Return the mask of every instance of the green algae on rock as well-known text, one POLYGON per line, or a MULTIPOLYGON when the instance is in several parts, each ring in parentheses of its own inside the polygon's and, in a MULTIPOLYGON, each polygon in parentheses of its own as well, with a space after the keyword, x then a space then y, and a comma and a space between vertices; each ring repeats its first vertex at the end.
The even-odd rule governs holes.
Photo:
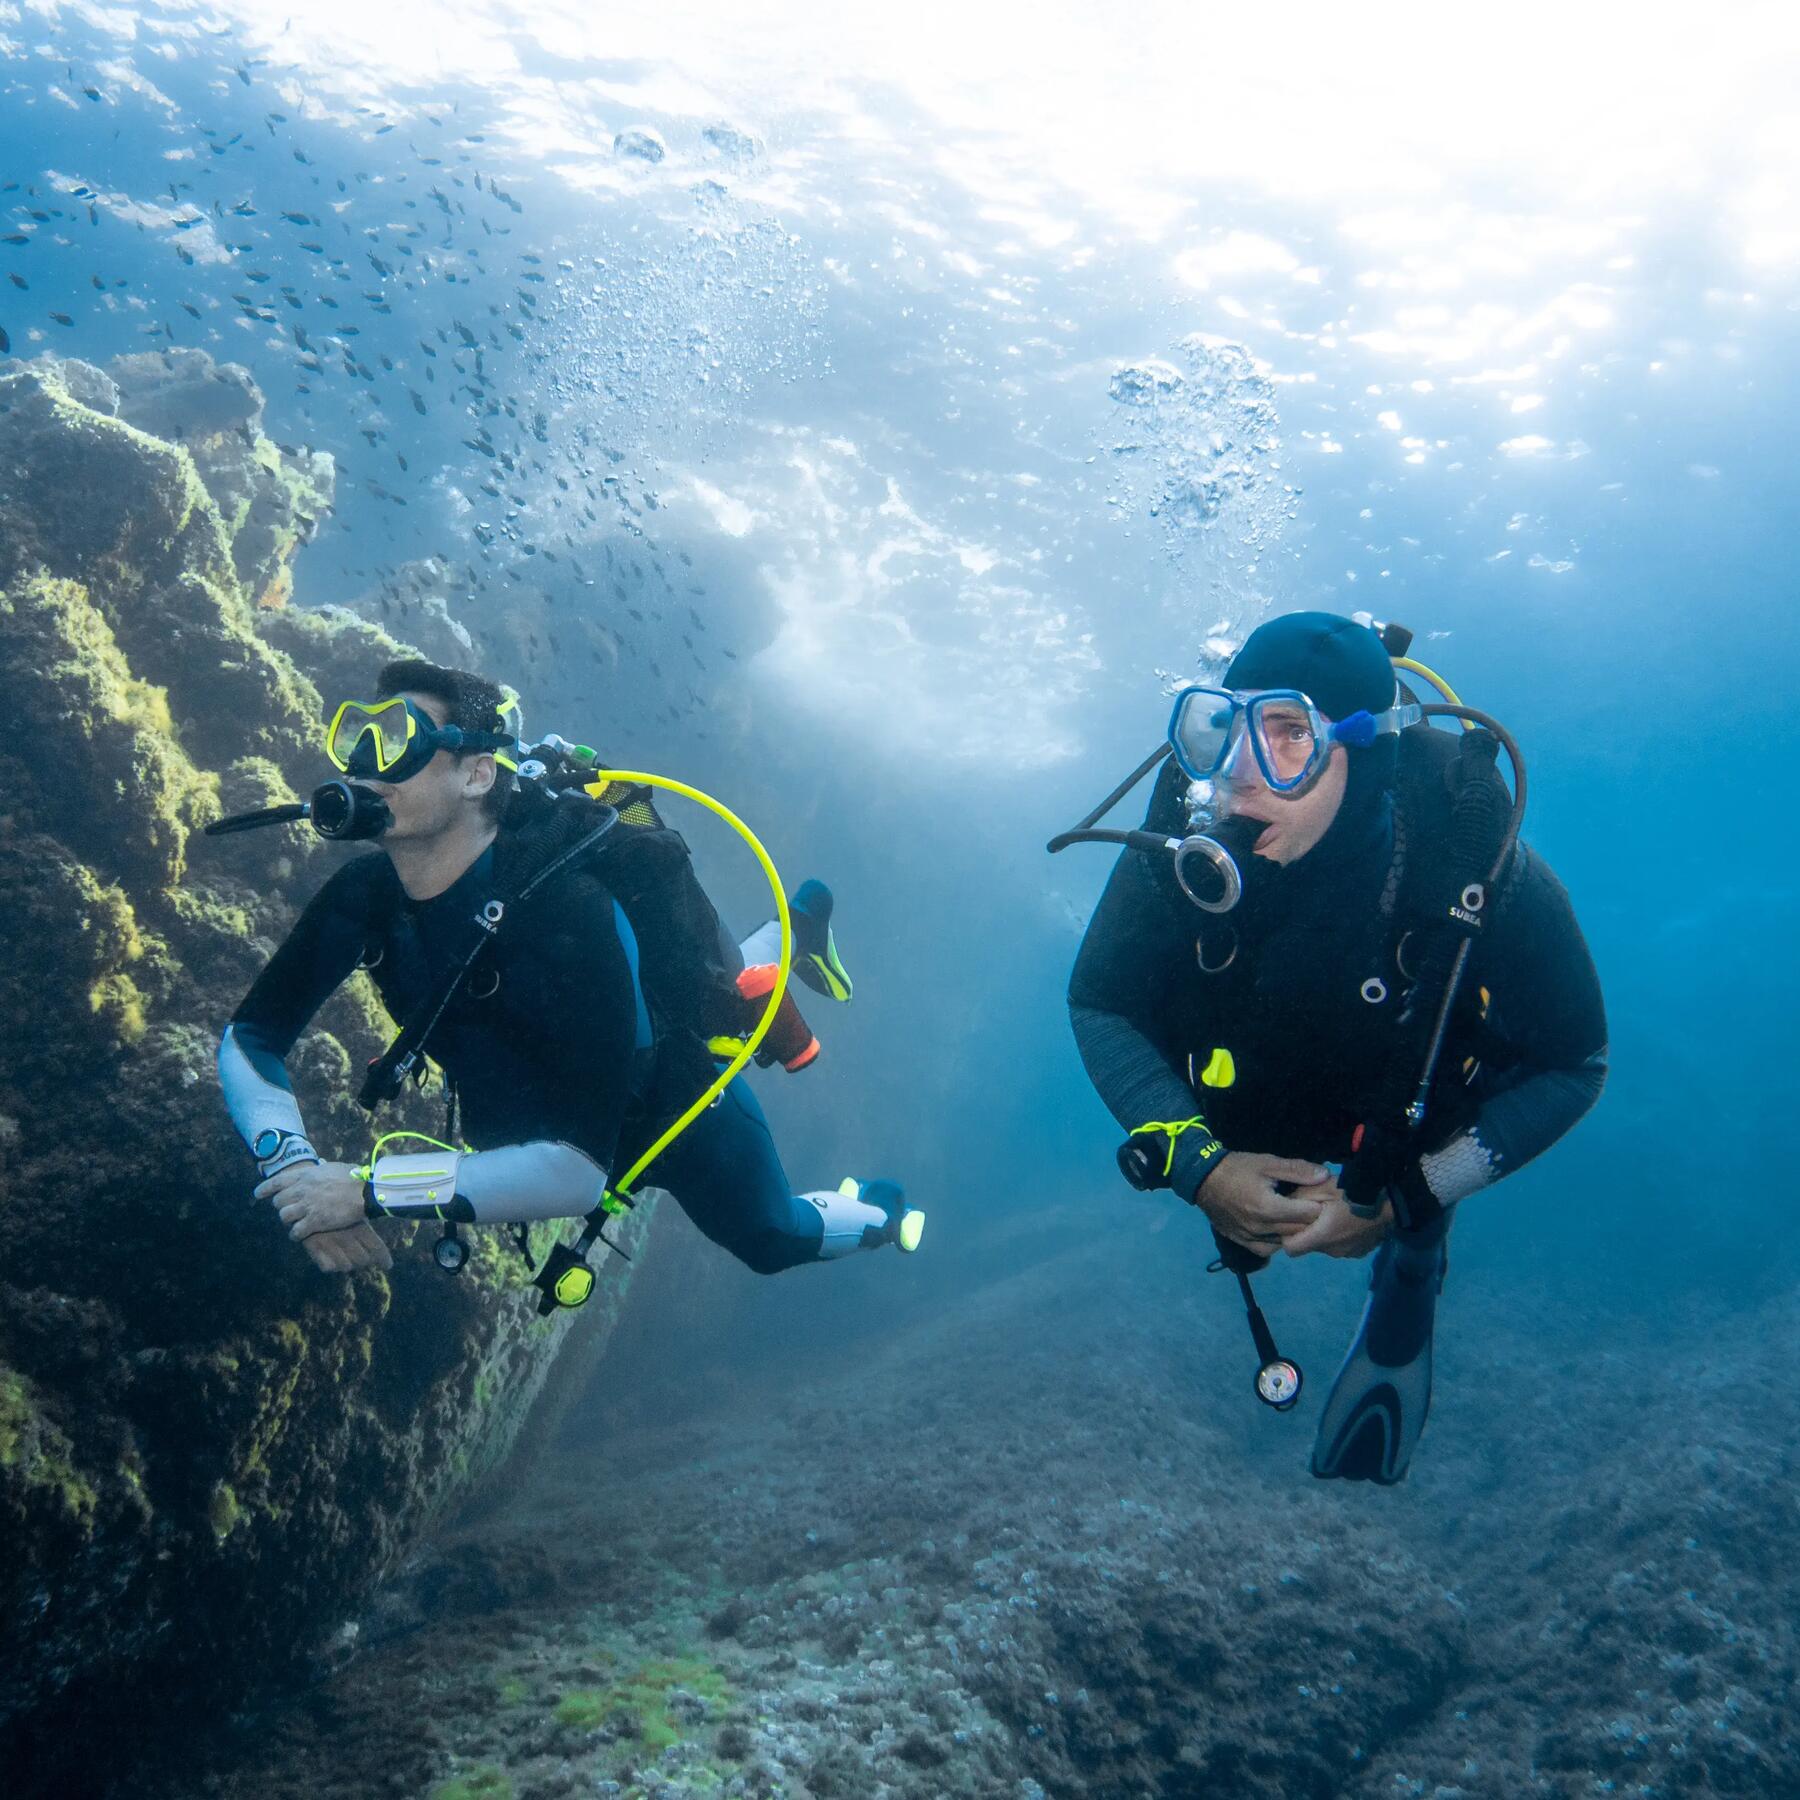
MULTIPOLYGON (((260 430, 262 398, 245 372, 188 351, 121 358, 107 370, 43 359, 0 375, 0 682, 22 724, 0 754, 0 899, 12 924, 0 1000, 14 1026, 0 1049, 0 1426, 0 1757, 21 1789, 56 1779, 58 1744, 78 1758, 80 1721, 127 1689, 151 1709, 200 1679, 209 1700, 313 1642, 439 1516, 511 1452, 566 1337, 603 1338, 618 1310, 618 1270, 586 1313, 539 1322, 521 1286, 517 1251, 486 1240, 454 1281, 404 1232, 391 1275, 318 1276, 251 1192, 251 1172, 220 1105, 212 1061, 220 1028, 334 854, 299 831, 208 841, 199 828, 222 811, 290 799, 320 777, 318 674, 367 673, 407 646, 347 612, 322 620, 283 606, 292 559, 330 503, 331 459, 278 449, 260 430)), ((289 1062, 307 1116, 328 1154, 361 1154, 370 1134, 350 1077, 393 1031, 365 976, 330 1000, 289 1062)), ((420 1098, 402 1122, 429 1126, 436 1113, 420 1098)))

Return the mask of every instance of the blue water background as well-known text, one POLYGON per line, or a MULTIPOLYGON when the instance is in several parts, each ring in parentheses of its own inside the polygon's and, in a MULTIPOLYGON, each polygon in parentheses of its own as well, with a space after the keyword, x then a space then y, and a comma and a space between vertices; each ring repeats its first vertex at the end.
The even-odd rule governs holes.
MULTIPOLYGON (((594 563, 600 541, 705 590, 692 601, 741 661, 682 671, 677 721, 639 661, 571 690, 546 671, 494 668, 524 688, 529 721, 713 788, 762 827, 786 874, 832 882, 857 1003, 818 1018, 828 1055, 803 1081, 760 1080, 798 1186, 881 1172, 902 1178, 931 1215, 929 1252, 760 1281, 711 1257, 701 1310, 641 1330, 634 1356, 700 1400, 819 1353, 853 1365, 863 1344, 981 1303, 985 1283, 1103 1236, 1133 1235, 1145 1258, 1208 1260, 1199 1220, 1124 1192, 1111 1168, 1116 1130, 1084 1081, 1062 1010, 1065 977, 1109 858, 1041 849, 1157 742, 1166 714, 1160 670, 1196 671, 1217 620, 1239 635, 1269 610, 1370 607, 1417 629, 1422 653, 1524 745, 1533 781, 1526 834, 1569 885, 1608 994, 1614 1073, 1599 1111, 1542 1163, 1468 1206, 1457 1267, 1537 1320, 1546 1385, 1614 1334, 1728 1359, 1735 1327, 1796 1284, 1790 1165, 1800 852, 1795 846, 1797 342, 1792 281, 1747 304, 1714 220, 1672 208, 1621 289, 1613 322, 1536 376, 1546 410, 1508 425, 1476 389, 1405 393, 1415 371, 1354 342, 1296 344, 1220 315, 1123 233, 1080 268, 1015 248, 1008 302, 898 256, 894 227, 864 204, 790 220, 762 201, 620 185, 584 195, 507 144, 442 146, 483 131, 482 89, 398 90, 368 114, 266 126, 279 69, 234 73, 247 44, 201 31, 174 55, 58 12, 0 20, 21 49, 0 72, 0 179, 37 186, 0 196, 33 241, 0 252, 31 288, 0 287, 12 352, 108 357, 174 341, 247 363, 266 390, 271 436, 336 452, 345 470, 335 518, 298 564, 299 604, 353 598, 410 556, 479 557, 469 524, 434 480, 486 474, 439 382, 426 419, 406 404, 438 327, 520 323, 486 364, 523 416, 548 410, 547 471, 585 429, 619 449, 624 492, 575 552, 594 563), (1000 550, 1036 618, 1065 608, 1075 623, 1051 651, 990 591, 947 604, 943 561, 909 594, 923 645, 894 705, 834 703, 857 643, 889 643, 885 626, 848 624, 815 659, 757 676, 784 609, 767 576, 780 514, 740 540, 670 492, 699 469, 725 491, 779 471, 793 443, 769 427, 857 443, 876 505, 890 477, 918 517, 1000 550), (1187 532, 1149 508, 1169 446, 1202 418, 1173 419, 1160 439, 1108 394, 1112 371, 1173 350, 1193 330, 1241 343, 1295 382, 1272 388, 1284 465, 1254 505, 1187 532), (316 335, 355 322, 354 359, 402 365, 372 384, 334 369, 297 394, 292 341, 237 325, 233 291, 268 299, 284 280, 344 302, 295 314, 316 335), (170 225, 120 215, 175 177, 260 215, 220 229, 256 249, 187 268, 170 225), (451 197, 456 250, 413 292, 369 269, 398 239, 332 236, 338 200, 354 226, 441 222, 432 186, 451 197), (278 213, 318 213, 356 276, 333 286, 278 213), (1374 415, 1392 404, 1441 449, 1410 467, 1374 415), (1505 456, 1496 443, 1545 417, 1561 453, 1505 456), (115 197, 93 225, 48 170, 115 197), (516 301, 529 251, 549 276, 534 317, 516 301), (555 286, 559 258, 605 258, 608 274, 555 286), (448 180, 482 167, 523 210, 448 180), (923 716, 912 699, 938 656, 943 708, 923 716), (171 107, 134 95, 116 69, 147 69, 171 107), (1245 522, 1269 534, 1260 559, 1226 553, 1245 522), (39 227, 17 209, 49 203, 72 216, 39 227)), ((1222 193, 1208 217, 1308 247, 1320 319, 1356 306, 1355 263, 1318 205, 1222 193)), ((1270 1305, 1321 1366, 1343 1340, 1361 1271, 1316 1261, 1270 1277, 1270 1305)), ((971 196, 929 162, 929 124, 874 92, 903 145, 885 169, 953 237, 992 236, 971 196)), ((658 591, 649 574, 604 593, 536 566, 508 584, 504 536, 470 624, 519 605, 556 617, 658 591)), ((709 885, 746 928, 764 904, 735 846, 696 827, 709 885)), ((806 151, 806 120, 741 118, 771 159, 806 151)), ((555 545, 544 473, 519 533, 555 545)), ((1239 1368, 1215 1398, 1198 1363, 1186 1405, 1240 1405, 1239 1368)), ((659 121, 705 180, 694 120, 659 121)), ((871 512, 844 545, 854 564, 877 551, 871 512)))

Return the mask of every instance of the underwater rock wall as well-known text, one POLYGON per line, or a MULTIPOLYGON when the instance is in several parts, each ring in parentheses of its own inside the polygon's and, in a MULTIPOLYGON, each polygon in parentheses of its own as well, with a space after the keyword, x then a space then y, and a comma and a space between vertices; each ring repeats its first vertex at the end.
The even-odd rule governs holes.
MULTIPOLYGON (((36 1782, 78 1792, 89 1709, 148 1708, 186 1690, 213 1705, 342 1618, 362 1588, 510 1451, 572 1323, 536 1320, 516 1250, 489 1240, 454 1279, 402 1232, 391 1275, 320 1276, 251 1191, 253 1171, 224 1114, 213 1063, 221 1026, 337 853, 307 833, 277 830, 214 841, 198 834, 212 816, 292 799, 319 777, 317 675, 354 668, 359 680, 405 645, 352 615, 286 610, 293 557, 331 505, 332 460, 279 447, 261 432, 262 399, 246 372, 191 351, 122 357, 106 370, 47 358, 0 373, 0 683, 10 727, 0 740, 0 903, 7 920, 0 984, 0 1515, 0 1761, 18 1793, 36 1782)), ((289 1061, 309 1125, 327 1155, 361 1156, 371 1134, 349 1079, 393 1030, 364 975, 331 1000, 289 1061)), ((577 1327, 590 1346, 608 1332, 624 1289, 612 1272, 577 1327)), ((421 1100, 407 1121, 429 1130, 439 1115, 421 1100)))

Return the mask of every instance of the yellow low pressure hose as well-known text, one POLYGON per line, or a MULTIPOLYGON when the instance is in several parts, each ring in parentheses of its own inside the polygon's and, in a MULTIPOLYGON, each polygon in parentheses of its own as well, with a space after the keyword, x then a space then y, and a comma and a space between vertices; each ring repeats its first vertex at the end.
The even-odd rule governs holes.
MULTIPOLYGON (((1394 666, 1419 676, 1429 683, 1453 706, 1459 706, 1463 704, 1459 696, 1441 676, 1423 663, 1409 657, 1393 658, 1394 666)), ((1462 724, 1465 730, 1475 729, 1474 722, 1463 719, 1462 724)))
POLYGON ((585 790, 596 799, 614 784, 637 784, 676 793, 706 808, 735 830, 756 856, 772 892, 781 929, 781 941, 778 974, 763 1013, 754 1030, 718 1076, 629 1168, 621 1179, 610 1184, 602 1204, 609 1210, 623 1210, 620 1206, 649 1165, 707 1109, 746 1066, 774 1023, 789 982, 792 952, 792 924, 787 899, 771 857, 753 831, 724 804, 700 790, 676 779, 634 771, 607 769, 596 771, 596 780, 585 790))

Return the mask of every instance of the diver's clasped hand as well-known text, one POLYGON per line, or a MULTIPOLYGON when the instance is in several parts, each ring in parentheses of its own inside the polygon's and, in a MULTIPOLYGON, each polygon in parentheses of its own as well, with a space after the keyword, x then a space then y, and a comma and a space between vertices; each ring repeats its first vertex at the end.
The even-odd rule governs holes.
POLYGON ((319 1232, 305 1239, 302 1246, 318 1270, 329 1273, 349 1273, 365 1268, 392 1269, 392 1256, 369 1222, 365 1221, 354 1226, 332 1231, 319 1232))
POLYGON ((1233 1151, 1224 1155, 1201 1186, 1196 1201, 1219 1234, 1262 1256, 1318 1223, 1323 1196, 1308 1191, 1322 1186, 1336 1191, 1330 1169, 1310 1162, 1256 1153, 1233 1151))
POLYGON ((303 1244, 319 1268, 336 1271, 368 1267, 391 1268, 391 1256, 366 1219, 362 1179, 351 1166, 343 1163, 300 1163, 278 1171, 254 1189, 256 1197, 270 1201, 293 1238, 303 1244))
POLYGON ((1315 1252, 1342 1259, 1355 1259, 1369 1256, 1389 1234, 1393 1221, 1392 1207, 1386 1204, 1375 1218, 1362 1217, 1347 1204, 1334 1178, 1299 1192, 1322 1203, 1315 1223, 1287 1238, 1282 1248, 1291 1259, 1315 1252))
POLYGON ((1375 1218, 1364 1218, 1350 1209, 1331 1167, 1300 1160, 1246 1152, 1228 1152, 1201 1187, 1197 1200, 1218 1234, 1266 1258, 1278 1249, 1291 1258, 1316 1253, 1353 1260, 1371 1254, 1393 1228, 1392 1208, 1385 1205, 1375 1218))

